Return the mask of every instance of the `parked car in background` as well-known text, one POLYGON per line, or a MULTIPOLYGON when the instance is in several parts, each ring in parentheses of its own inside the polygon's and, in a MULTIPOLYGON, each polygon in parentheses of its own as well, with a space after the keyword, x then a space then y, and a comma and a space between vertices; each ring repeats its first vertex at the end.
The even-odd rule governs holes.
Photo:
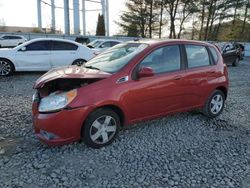
POLYGON ((245 48, 243 44, 239 43, 235 43, 237 49, 238 47, 239 50, 240 60, 243 60, 244 58, 244 54, 245 48))
POLYGON ((97 39, 93 41, 88 44, 87 47, 96 49, 97 50, 101 52, 120 43, 123 41, 108 39, 97 39))
POLYGON ((73 66, 51 70, 37 80, 34 87, 37 91, 33 96, 33 122, 36 136, 43 142, 52 145, 57 145, 64 144, 83 139, 86 144, 91 147, 99 148, 109 144, 114 140, 121 127, 142 121, 161 117, 168 114, 186 111, 196 109, 201 109, 204 114, 211 118, 218 116, 222 112, 227 95, 228 87, 228 77, 227 68, 223 61, 222 56, 215 46, 207 43, 183 40, 169 40, 165 41, 143 41, 122 43, 100 54, 82 66, 80 67, 73 66))
POLYGON ((0 38, 0 48, 3 47, 14 47, 23 43, 27 41, 27 39, 25 37, 17 35, 1 35, 0 38))
POLYGON ((75 42, 76 42, 86 45, 89 43, 90 43, 90 39, 88 37, 84 37, 81 36, 77 37, 76 36, 75 42))
POLYGON ((240 43, 232 42, 222 42, 220 43, 215 43, 215 44, 220 50, 222 54, 223 60, 224 58, 224 63, 230 65, 237 66, 239 65, 239 61, 243 59, 243 52, 239 44, 240 43))
POLYGON ((0 49, 0 76, 6 76, 10 75, 15 71, 47 71, 53 68, 61 66, 70 65, 81 65, 89 60, 95 56, 95 50, 90 49, 85 46, 70 40, 49 38, 42 38, 38 39, 34 39, 24 43, 12 49, 0 49))

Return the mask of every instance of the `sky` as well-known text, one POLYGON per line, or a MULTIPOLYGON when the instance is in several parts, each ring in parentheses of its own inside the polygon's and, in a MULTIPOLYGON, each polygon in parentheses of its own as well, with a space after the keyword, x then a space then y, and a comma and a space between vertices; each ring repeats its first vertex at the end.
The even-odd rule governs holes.
MULTIPOLYGON (((0 0, 0 22, 4 22, 6 26, 20 26, 33 27, 37 27, 37 0, 0 0)), ((115 21, 119 21, 120 16, 125 7, 125 0, 109 0, 110 30, 110 35, 113 35, 119 33, 119 27, 115 23, 115 21)), ((94 35, 95 33, 98 15, 102 11, 86 11, 87 34, 94 35)), ((50 6, 46 5, 47 4, 42 3, 42 27, 50 27, 51 23, 51 11, 50 6)), ((56 29, 64 31, 64 14, 63 9, 56 8, 55 12, 56 16, 56 29)), ((92 10, 101 9, 101 5, 97 3, 89 2, 86 1, 86 10, 92 10)), ((70 24, 71 30, 73 33, 73 12, 74 11, 70 10, 70 24)), ((59 7, 63 7, 63 0, 55 0, 55 6, 59 7)), ((73 6, 73 0, 69 0, 69 5, 71 9, 73 6)), ((81 18, 82 16, 80 12, 80 29, 82 30, 81 18)), ((44 0, 45 2, 50 3, 50 0, 44 0)), ((82 0, 79 0, 80 4, 80 10, 81 8, 81 4, 82 0)))

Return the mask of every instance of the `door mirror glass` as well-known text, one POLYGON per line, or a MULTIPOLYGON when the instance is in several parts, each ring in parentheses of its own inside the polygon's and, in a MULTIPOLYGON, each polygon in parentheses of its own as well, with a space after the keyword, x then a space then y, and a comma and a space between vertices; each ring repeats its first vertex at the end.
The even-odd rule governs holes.
POLYGON ((103 44, 99 46, 101 47, 99 48, 104 48, 106 46, 103 44))
POLYGON ((150 77, 154 75, 154 72, 152 68, 151 67, 147 67, 143 66, 143 68, 142 66, 138 72, 138 78, 146 77, 150 77))

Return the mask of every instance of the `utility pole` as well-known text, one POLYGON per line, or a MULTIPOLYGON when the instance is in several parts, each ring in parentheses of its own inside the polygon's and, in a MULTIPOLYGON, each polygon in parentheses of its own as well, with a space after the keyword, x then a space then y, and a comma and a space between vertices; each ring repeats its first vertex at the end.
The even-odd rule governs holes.
POLYGON ((71 34, 70 33, 70 26, 69 11, 69 0, 64 0, 64 33, 67 35, 71 34))
POLYGON ((80 33, 80 29, 79 24, 80 26, 79 17, 79 0, 73 0, 73 8, 74 24, 74 34, 79 35, 80 33))
POLYGON ((56 28, 55 27, 55 4, 54 0, 51 0, 51 32, 54 33, 55 33, 56 28))
POLYGON ((86 11, 85 4, 85 0, 82 0, 82 18, 83 30, 83 34, 85 37, 86 33, 86 11))
POLYGON ((41 0, 37 0, 37 13, 38 23, 38 27, 40 30, 41 32, 42 28, 42 24, 41 11, 41 0))

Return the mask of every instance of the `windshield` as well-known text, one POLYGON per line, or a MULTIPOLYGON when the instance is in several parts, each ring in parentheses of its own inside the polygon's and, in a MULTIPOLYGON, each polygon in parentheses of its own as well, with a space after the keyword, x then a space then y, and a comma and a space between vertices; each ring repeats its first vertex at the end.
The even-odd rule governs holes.
POLYGON ((97 48, 102 42, 103 41, 95 40, 93 41, 86 46, 93 48, 97 48))
POLYGON ((95 57, 85 64, 85 67, 98 69, 105 72, 112 73, 118 72, 121 68, 122 68, 134 57, 148 46, 147 44, 135 43, 127 43, 123 44, 119 44, 114 47, 95 57))

